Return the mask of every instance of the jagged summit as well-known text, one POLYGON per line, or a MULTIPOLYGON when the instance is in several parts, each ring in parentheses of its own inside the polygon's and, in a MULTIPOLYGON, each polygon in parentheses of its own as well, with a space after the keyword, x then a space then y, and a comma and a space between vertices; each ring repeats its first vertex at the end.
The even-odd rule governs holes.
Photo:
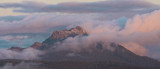
POLYGON ((68 37, 74 37, 78 35, 87 35, 87 33, 82 27, 78 26, 74 27, 76 28, 72 28, 69 30, 66 29, 61 31, 54 31, 52 35, 46 40, 42 43, 47 44, 52 44, 57 41, 61 41, 67 38, 68 37))
POLYGON ((78 27, 72 28, 69 30, 56 31, 55 30, 51 36, 51 39, 62 39, 69 36, 82 35, 87 34, 80 26, 76 26, 78 27))
POLYGON ((67 29, 59 31, 54 31, 52 35, 47 39, 41 43, 40 42, 36 42, 30 47, 37 49, 45 49, 49 47, 54 45, 55 42, 60 42, 64 40, 69 37, 74 37, 78 35, 82 36, 87 35, 87 33, 82 27, 78 26, 74 27, 76 28, 72 28, 68 30, 67 29))

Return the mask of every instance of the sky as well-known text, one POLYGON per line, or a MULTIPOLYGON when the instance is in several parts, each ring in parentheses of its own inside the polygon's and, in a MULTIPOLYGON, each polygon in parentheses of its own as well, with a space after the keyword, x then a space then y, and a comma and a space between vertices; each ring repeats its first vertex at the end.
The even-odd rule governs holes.
MULTIPOLYGON (((26 1, 31 1, 38 2, 42 2, 48 4, 56 4, 66 2, 93 2, 102 1, 106 1, 104 0, 1 0, 0 3, 20 3, 26 1)), ((0 12, 1 10, 0 15, 0 16, 4 16, 15 15, 26 15, 26 13, 19 13, 21 12, 17 13, 13 12, 14 9, 12 8, 6 8, 8 9, 4 8, 0 8, 0 12)), ((145 0, 145 1, 155 4, 160 4, 160 1, 158 0, 145 0)), ((129 0, 124 0, 127 1, 129 0)), ((119 0, 117 0, 117 1, 118 1, 119 0)), ((140 1, 141 0, 139 0, 139 1, 140 1)))
MULTIPOLYGON (((49 4, 55 4, 63 2, 73 2, 71 1, 78 2, 91 2, 100 1, 98 0, 75 0, 77 1, 73 0, 1 0, 0 3, 4 3, 9 2, 18 3, 26 1, 30 1, 41 2, 49 4)), ((0 12, 1 10, 0 15, 2 16, 15 15, 25 15, 25 13, 15 13, 11 11, 14 9, 8 9, 0 8, 0 12)))
MULTIPOLYGON (((51 35, 53 31, 57 30, 68 29, 78 25, 82 26, 83 28, 89 32, 90 36, 84 39, 90 40, 94 39, 103 40, 110 42, 115 42, 120 44, 135 53, 142 56, 147 56, 152 57, 158 59, 160 59, 160 43, 157 41, 160 41, 160 20, 157 18, 160 18, 160 0, 75 0, 22 0, 1 0, 0 3, 0 48, 5 49, 9 48, 13 46, 23 47, 27 47, 31 45, 35 42, 37 41, 41 42, 47 38, 51 35)), ((72 39, 76 39, 78 38, 74 38, 72 39)))

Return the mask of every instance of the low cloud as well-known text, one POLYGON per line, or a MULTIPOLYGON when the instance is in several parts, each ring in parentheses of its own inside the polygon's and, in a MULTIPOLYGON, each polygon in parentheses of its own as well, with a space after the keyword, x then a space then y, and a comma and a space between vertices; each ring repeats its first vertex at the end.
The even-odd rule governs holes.
POLYGON ((70 16, 66 14, 67 15, 63 15, 49 14, 46 14, 42 15, 30 15, 24 18, 23 20, 10 22, 6 21, 0 21, 1 27, 0 25, 0 30, 1 34, 0 35, 8 34, 17 33, 41 33, 45 31, 47 31, 55 27, 60 26, 65 26, 75 23, 80 23, 88 19, 91 19, 87 17, 91 16, 90 15, 84 18, 83 18, 81 14, 81 16, 77 15, 70 15, 70 16))
POLYGON ((143 46, 138 44, 139 43, 128 42, 126 43, 122 43, 121 45, 123 46, 134 53, 141 56, 146 56, 148 54, 148 50, 143 46))
MULTIPOLYGON (((121 43, 125 43, 127 45, 123 45, 127 48, 137 54, 142 55, 146 55, 147 51, 151 52, 153 52, 148 50, 150 49, 147 49, 147 46, 157 46, 159 49, 160 43, 157 41, 160 41, 160 36, 159 38, 160 34, 160 27, 159 29, 160 25, 160 20, 157 18, 160 18, 160 11, 158 10, 156 11, 155 11, 151 13, 141 15, 137 15, 134 17, 128 20, 124 29, 119 29, 119 26, 114 25, 114 24, 110 26, 106 24, 107 25, 100 25, 89 27, 85 27, 87 30, 92 32, 93 30, 93 33, 98 32, 98 34, 105 33, 106 33, 105 36, 99 36, 101 37, 107 39, 105 40, 110 40, 114 42, 117 42, 121 44, 121 43), (87 29, 90 28, 92 29, 87 29), (94 30, 95 29, 97 30, 94 30), (108 38, 105 38, 106 37, 108 38), (140 49, 142 50, 139 50, 140 49)), ((87 26, 86 24, 83 26, 87 26)))
MULTIPOLYGON (((64 40, 64 45, 63 43, 58 47, 57 45, 57 49, 65 49, 74 50, 79 51, 79 49, 85 49, 85 48, 89 49, 88 45, 89 46, 90 46, 89 43, 94 43, 98 41, 104 41, 107 43, 111 42, 115 42, 115 43, 123 45, 126 48, 138 55, 144 56, 148 56, 155 57, 151 55, 154 51, 152 49, 152 51, 147 47, 159 48, 160 44, 159 42, 160 40, 160 23, 159 25, 160 21, 158 18, 160 18, 160 11, 154 11, 154 12, 146 14, 140 15, 136 15, 135 17, 128 19, 124 28, 122 30, 121 26, 117 25, 117 24, 114 20, 112 21, 103 22, 89 21, 84 23, 78 24, 77 25, 79 25, 83 27, 88 33, 89 31, 89 36, 84 38, 76 38, 78 37, 72 38, 68 38, 65 42, 64 40)), ((75 25, 72 25, 68 27, 74 27, 75 25)))
POLYGON ((41 53, 42 55, 42 52, 38 50, 36 50, 32 48, 28 48, 26 49, 21 52, 9 50, 4 49, 0 49, 0 59, 19 59, 28 60, 39 59, 38 55, 39 56, 41 53))
POLYGON ((1 69, 33 69, 33 65, 32 67, 33 63, 30 63, 22 62, 16 65, 11 64, 13 63, 7 63, 5 66, 1 67, 0 68, 1 69))

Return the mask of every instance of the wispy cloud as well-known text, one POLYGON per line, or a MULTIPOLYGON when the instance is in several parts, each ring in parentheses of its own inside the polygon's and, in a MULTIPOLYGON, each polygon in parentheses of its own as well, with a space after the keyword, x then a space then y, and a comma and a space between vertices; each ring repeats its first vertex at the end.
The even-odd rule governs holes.
POLYGON ((22 20, 25 18, 25 15, 21 16, 23 15, 19 16, 0 16, 0 21, 9 21, 9 22, 22 20))
POLYGON ((103 1, 87 3, 83 2, 68 2, 56 4, 49 4, 27 1, 20 3, 1 3, 0 6, 2 8, 16 8, 12 11, 16 12, 31 13, 39 13, 44 12, 48 13, 53 12, 70 13, 125 13, 127 12, 132 13, 136 12, 141 13, 143 13, 147 11, 152 11, 156 9, 159 9, 160 7, 157 5, 144 1, 140 0, 140 1, 135 0, 137 1, 126 1, 122 0, 118 1, 114 0, 113 1, 109 0, 110 1, 103 1))
POLYGON ((26 35, 22 36, 13 36, 9 35, 7 36, 3 36, 2 38, 7 41, 12 41, 17 40, 21 40, 30 38, 30 37, 26 35))
POLYGON ((40 15, 29 15, 24 18, 24 19, 11 22, 7 21, 0 21, 0 33, 1 31, 0 35, 8 34, 17 33, 43 33, 47 31, 52 29, 52 31, 53 31, 55 27, 62 26, 67 26, 71 24, 83 23, 88 21, 92 20, 96 19, 94 20, 101 21, 95 18, 99 18, 95 15, 75 14, 71 15, 67 14, 62 15, 60 14, 61 15, 57 14, 42 14, 40 15))

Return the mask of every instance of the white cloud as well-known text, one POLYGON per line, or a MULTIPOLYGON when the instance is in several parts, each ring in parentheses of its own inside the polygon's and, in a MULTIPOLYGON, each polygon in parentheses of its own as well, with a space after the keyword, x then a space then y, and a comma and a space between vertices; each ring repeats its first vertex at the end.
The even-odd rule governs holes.
POLYGON ((30 63, 22 62, 16 65, 11 64, 13 63, 7 63, 5 66, 1 67, 0 68, 1 69, 32 69, 33 67, 32 68, 33 63, 30 63))
MULTIPOLYGON (((160 42, 159 44, 160 38, 160 19, 159 21, 160 15, 160 11, 159 10, 151 13, 140 15, 136 15, 135 17, 131 18, 128 20, 124 29, 121 29, 120 26, 116 25, 118 24, 114 22, 116 21, 99 21, 93 20, 85 22, 81 24, 76 24, 79 25, 86 29, 89 33, 90 34, 88 38, 87 36, 87 39, 83 39, 82 41, 87 42, 85 43, 100 41, 113 42, 124 45, 124 47, 125 47, 135 53, 139 55, 145 56, 149 56, 154 57, 150 55, 154 53, 146 46, 148 46, 160 48, 160 42)), ((74 44, 73 45, 78 43, 74 42, 77 40, 73 40, 74 44)), ((79 44, 83 44, 83 42, 78 41, 76 41, 81 43, 79 44)), ((72 43, 69 45, 72 46, 72 43)), ((73 41, 68 42, 69 43, 73 41)), ((76 49, 77 51, 77 48, 76 49)))
POLYGON ((11 51, 13 50, 0 49, 0 59, 21 59, 28 60, 39 59, 39 55, 43 53, 42 52, 38 50, 36 50, 32 48, 29 48, 22 51, 23 52, 11 51))
POLYGON ((24 18, 23 20, 10 22, 4 21, 0 21, 0 29, 1 35, 3 34, 18 33, 39 33, 44 32, 58 26, 65 26, 76 23, 81 23, 87 20, 93 19, 92 15, 87 15, 81 14, 83 15, 77 14, 73 15, 67 14, 62 15, 58 14, 43 14, 39 15, 30 15, 24 18))

